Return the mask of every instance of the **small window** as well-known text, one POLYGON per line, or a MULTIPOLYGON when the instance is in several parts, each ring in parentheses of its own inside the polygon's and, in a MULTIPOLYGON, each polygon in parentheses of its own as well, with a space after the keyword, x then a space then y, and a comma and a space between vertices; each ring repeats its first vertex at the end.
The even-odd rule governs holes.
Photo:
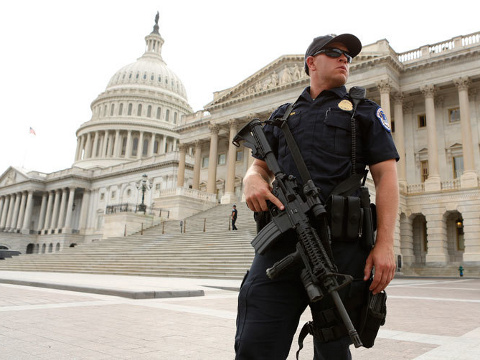
POLYGON ((144 139, 143 143, 142 156, 147 156, 148 150, 149 141, 148 139, 144 139))
POLYGON ((448 110, 449 121, 450 123, 454 123, 460 121, 460 109, 458 108, 453 108, 448 110))
POLYGON ((173 123, 176 124, 177 122, 177 112, 175 112, 174 115, 173 123))
POLYGON ((158 82, 161 82, 161 76, 159 74, 158 78, 158 82))
POLYGON ((112 104, 111 107, 110 116, 113 116, 114 114, 115 104, 112 104))
POLYGON ((143 77, 143 78, 145 81, 147 77, 146 72, 143 77))
POLYGON ((159 107, 157 107, 156 118, 159 119, 161 118, 161 108, 159 107))
POLYGON ((136 74, 136 79, 140 78, 139 77, 139 73, 136 74))
POLYGON ((209 165, 209 157, 203 157, 202 160, 202 168, 207 168, 209 165))
POLYGON ((100 195, 100 200, 103 201, 105 197, 105 195, 106 194, 102 193, 100 195))
POLYGON ((453 157, 453 178, 456 179, 460 178, 463 173, 464 169, 463 156, 459 156, 457 157, 453 157))
POLYGON ((243 160, 243 151, 237 151, 236 154, 236 161, 239 162, 243 160))
POLYGON ((123 103, 120 103, 119 110, 118 116, 119 114, 121 116, 123 113, 123 103))
POLYGON ((128 106, 128 114, 129 116, 133 114, 132 113, 133 106, 131 102, 128 106))
POLYGON ((418 115, 418 127, 421 128, 426 127, 426 115, 424 114, 420 115, 418 115))
POLYGON ((217 164, 220 165, 225 165, 226 161, 226 154, 219 154, 218 156, 218 160, 217 164))
POLYGON ((139 144, 139 140, 136 136, 133 140, 132 153, 131 155, 136 157, 138 148, 139 144))
POLYGON ((116 195, 116 191, 112 191, 111 195, 111 199, 115 199, 116 195))
POLYGON ((125 155, 126 153, 126 148, 127 138, 125 137, 123 137, 122 144, 121 155, 125 155))
POLYGON ((147 109, 147 117, 149 117, 150 119, 152 112, 152 107, 150 104, 147 109))
POLYGON ((142 104, 139 104, 137 110, 137 116, 141 116, 142 114, 142 104))
POLYGON ((429 178, 428 177, 428 162, 427 160, 425 161, 421 161, 421 179, 422 183, 429 178))
POLYGON ((169 116, 170 110, 168 109, 166 110, 165 121, 169 122, 167 121, 169 121, 169 116))

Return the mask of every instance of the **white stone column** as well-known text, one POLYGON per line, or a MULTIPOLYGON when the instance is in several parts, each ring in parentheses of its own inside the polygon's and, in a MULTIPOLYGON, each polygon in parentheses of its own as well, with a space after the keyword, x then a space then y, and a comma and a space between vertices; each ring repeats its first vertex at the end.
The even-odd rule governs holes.
POLYGON ((92 157, 92 141, 91 136, 92 136, 90 132, 87 135, 86 145, 85 146, 85 150, 84 159, 88 159, 92 157))
POLYGON ((77 140, 77 145, 75 155, 75 161, 78 161, 79 159, 79 158, 81 151, 81 137, 78 137, 77 140))
POLYGON ((114 148, 114 152, 113 156, 116 158, 120 157, 121 147, 121 143, 120 130, 116 130, 115 133, 114 148))
POLYGON ((406 163, 405 140, 404 120, 403 115, 403 102, 404 98, 402 93, 397 93, 394 98, 395 130, 395 142, 400 158, 397 165, 398 170, 398 174, 399 186, 401 191, 406 193, 407 189, 406 172, 406 163))
POLYGON ((102 141, 101 151, 100 158, 107 158, 107 146, 109 142, 108 140, 109 134, 108 130, 106 130, 105 129, 104 134, 102 141))
POLYGON ((0 230, 1 230, 5 229, 7 221, 7 217, 9 210, 10 203, 11 199, 11 195, 6 195, 5 198, 4 205, 0 222, 0 230))
POLYGON ((177 187, 184 187, 185 172, 186 154, 187 145, 185 144, 180 144, 179 149, 179 156, 180 154, 179 161, 177 177, 177 187))
POLYGON ((468 88, 470 84, 470 80, 464 76, 463 78, 455 79, 454 82, 458 89, 460 110, 460 115, 462 138, 463 155, 464 171, 461 177, 461 188, 478 187, 478 179, 475 168, 474 159, 472 134, 472 130, 470 118, 470 111, 468 93, 468 88))
POLYGON ((99 139, 99 131, 96 131, 94 134, 93 146, 92 153, 92 158, 97 158, 98 141, 99 139))
POLYGON ((50 225, 49 230, 50 233, 54 233, 55 228, 56 229, 58 222, 58 215, 61 195, 61 189, 57 189, 55 192, 55 198, 53 208, 50 225))
POLYGON ((108 131, 108 138, 107 143, 108 141, 107 148, 105 156, 107 158, 111 158, 113 155, 113 151, 114 135, 108 131))
POLYGON ((0 199, 0 230, 2 229, 1 224, 1 220, 3 217, 4 210, 5 196, 1 196, 0 199))
POLYGON ((85 156, 85 135, 83 135, 80 137, 80 141, 81 143, 80 148, 77 160, 82 160, 85 156))
POLYGON ((211 132, 210 144, 209 161, 208 173, 207 188, 207 192, 212 194, 216 194, 216 177, 217 165, 218 137, 219 129, 218 125, 210 124, 209 128, 211 132))
POLYGON ((125 158, 130 158, 132 155, 132 132, 130 129, 128 132, 126 145, 125 158))
POLYGON ((387 78, 387 80, 382 80, 377 84, 377 88, 378 86, 380 92, 380 96, 381 106, 386 116, 389 126, 391 125, 391 118, 390 101, 390 97, 391 87, 390 82, 387 78))
POLYGON ((48 191, 48 198, 46 212, 45 222, 43 228, 42 233, 47 234, 50 227, 52 215, 52 209, 54 198, 54 194, 52 190, 48 191))
POLYGON ((61 202, 60 204, 58 222, 56 228, 56 233, 60 233, 60 229, 64 228, 65 217, 67 209, 66 210, 67 196, 67 190, 68 189, 64 188, 62 189, 61 202))
POLYGON ((149 145, 148 153, 148 157, 152 157, 154 154, 155 137, 156 137, 154 133, 151 133, 151 139, 149 145))
POLYGON ((45 221, 46 210, 47 202, 47 198, 48 194, 44 192, 42 195, 42 199, 39 217, 39 221, 36 229, 38 233, 40 233, 44 227, 45 221))
POLYGON ((425 98, 426 119, 427 125, 428 155, 428 167, 429 171, 428 178, 425 182, 425 191, 441 191, 441 185, 439 173, 439 169, 437 147, 437 137, 436 124, 434 98, 435 90, 434 85, 425 85, 421 90, 425 98))
POLYGON ((28 192, 26 195, 26 193, 22 191, 21 196, 21 201, 19 210, 19 214, 17 222, 15 228, 18 233, 19 230, 20 232, 22 228, 25 215, 26 200, 27 198, 28 192))
MULTIPOLYGON (((448 254, 447 233, 446 224, 441 213, 425 214, 426 221, 428 244, 428 248, 426 256, 426 263, 430 265, 444 265, 448 263, 448 254)), ((438 211, 438 209, 434 207, 433 211, 438 211)), ((427 127, 428 125, 428 119, 427 121, 427 127)))
POLYGON ((30 230, 30 225, 33 208, 33 202, 34 204, 33 197, 33 191, 28 191, 28 195, 26 204, 26 208, 25 215, 22 228, 21 230, 22 234, 29 234, 31 229, 30 230))
POLYGON ((225 190, 225 194, 222 196, 221 203, 224 204, 235 202, 237 199, 235 195, 235 187, 234 189, 235 181, 235 176, 236 154, 236 146, 232 142, 234 138, 237 133, 237 122, 233 119, 229 121, 229 142, 227 164, 227 174, 225 190))
POLYGON ((197 140, 195 142, 195 152, 194 156, 195 158, 194 165, 194 169, 193 184, 192 188, 196 190, 199 190, 200 179, 201 161, 201 141, 197 140))
POLYGON ((22 195, 21 193, 17 193, 16 195, 15 202, 13 210, 12 218, 10 226, 10 230, 11 232, 15 232, 16 229, 19 212, 20 203, 21 201, 22 195))
POLYGON ((462 213, 464 230, 465 251, 463 255, 463 262, 471 262, 478 263, 480 259, 480 239, 479 235, 480 231, 480 223, 479 221, 480 205, 466 204, 459 207, 459 211, 462 213))
POLYGON ((402 263, 408 265, 412 265, 415 261, 415 256, 413 246, 413 222, 411 217, 407 217, 404 213, 400 217, 400 243, 402 259, 402 263))
POLYGON ((72 216, 73 208, 75 193, 75 189, 76 188, 72 187, 69 190, 68 203, 66 209, 66 214, 65 225, 62 230, 62 233, 66 233, 70 234, 72 231, 72 216))
POLYGON ((89 209, 91 191, 87 189, 84 189, 84 191, 81 204, 79 224, 79 230, 81 234, 85 234, 87 229, 86 228, 88 213, 88 207, 89 209))
POLYGON ((10 195, 10 199, 9 204, 7 216, 5 228, 5 231, 10 231, 12 228, 12 218, 14 213, 15 203, 18 196, 16 193, 10 195))
POLYGON ((143 139, 144 133, 145 132, 141 131, 140 132, 137 149, 137 159, 141 159, 143 154, 143 139))

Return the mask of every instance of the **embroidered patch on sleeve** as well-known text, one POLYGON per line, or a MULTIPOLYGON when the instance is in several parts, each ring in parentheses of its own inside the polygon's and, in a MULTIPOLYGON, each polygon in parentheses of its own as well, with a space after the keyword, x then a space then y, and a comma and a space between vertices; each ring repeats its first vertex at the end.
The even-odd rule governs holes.
POLYGON ((380 107, 379 107, 376 112, 376 115, 379 120, 384 128, 389 132, 391 132, 391 130, 386 116, 382 108, 380 107))

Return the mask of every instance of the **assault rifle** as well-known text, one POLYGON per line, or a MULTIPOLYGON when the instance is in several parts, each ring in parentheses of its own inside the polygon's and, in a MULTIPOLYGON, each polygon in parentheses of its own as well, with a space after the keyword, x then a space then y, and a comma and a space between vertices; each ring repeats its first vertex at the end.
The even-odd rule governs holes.
MULTIPOLYGON (((258 253, 263 254, 273 245, 280 235, 290 230, 294 230, 297 238, 296 251, 283 258, 266 271, 268 277, 272 279, 293 266, 303 265, 300 276, 309 298, 311 302, 316 302, 322 299, 325 294, 330 294, 342 320, 355 347, 363 346, 360 338, 352 323, 339 295, 338 290, 347 285, 353 280, 351 276, 338 273, 336 266, 332 261, 330 242, 330 232, 327 217, 327 213, 320 199, 318 190, 311 179, 305 182, 302 193, 294 176, 283 173, 262 129, 262 124, 259 119, 254 119, 239 131, 233 140, 233 144, 239 148, 241 141, 245 141, 244 145, 252 150, 252 154, 264 160, 275 177, 272 192, 282 203, 286 209, 281 210, 269 202, 269 211, 273 220, 262 229, 252 241, 252 245, 258 253)), ((273 120, 271 124, 282 127, 284 121, 273 120)))

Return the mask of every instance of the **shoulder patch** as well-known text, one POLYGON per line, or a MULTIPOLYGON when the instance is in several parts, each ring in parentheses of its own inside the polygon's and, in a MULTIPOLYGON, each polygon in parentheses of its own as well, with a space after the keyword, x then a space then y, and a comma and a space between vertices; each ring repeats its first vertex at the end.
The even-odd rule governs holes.
POLYGON ((390 126, 389 125, 388 120, 382 108, 380 107, 379 106, 376 112, 376 115, 378 119, 381 123, 384 128, 389 132, 391 132, 390 126))

